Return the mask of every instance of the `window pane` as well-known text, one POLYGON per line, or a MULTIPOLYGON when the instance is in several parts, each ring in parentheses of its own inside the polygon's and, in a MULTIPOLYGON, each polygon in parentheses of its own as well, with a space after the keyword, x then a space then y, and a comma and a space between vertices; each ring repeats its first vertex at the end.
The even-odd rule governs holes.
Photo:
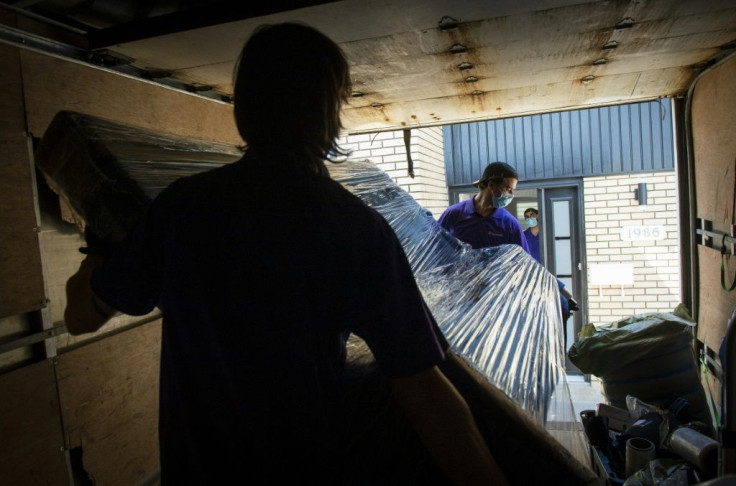
POLYGON ((563 277, 558 279, 564 284, 566 290, 572 295, 574 295, 573 283, 571 278, 567 277, 563 277))
POLYGON ((569 201, 553 201, 554 235, 556 237, 571 237, 569 210, 570 205, 569 201))
POLYGON ((571 243, 569 239, 562 240, 555 240, 555 267, 557 275, 572 275, 571 248, 571 243))

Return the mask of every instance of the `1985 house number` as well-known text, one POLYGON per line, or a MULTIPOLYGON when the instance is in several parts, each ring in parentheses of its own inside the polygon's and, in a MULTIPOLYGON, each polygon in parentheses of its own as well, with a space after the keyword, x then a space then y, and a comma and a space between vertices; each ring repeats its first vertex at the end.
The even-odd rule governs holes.
POLYGON ((666 237, 665 227, 657 225, 658 226, 626 226, 621 228, 621 236, 622 240, 629 241, 652 240, 660 240, 666 237))

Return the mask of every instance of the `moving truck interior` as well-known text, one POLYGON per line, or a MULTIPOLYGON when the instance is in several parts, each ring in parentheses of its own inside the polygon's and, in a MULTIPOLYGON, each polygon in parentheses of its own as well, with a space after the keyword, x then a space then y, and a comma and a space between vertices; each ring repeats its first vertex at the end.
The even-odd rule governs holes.
MULTIPOLYGON (((395 132, 395 145, 407 150, 392 162, 391 178, 424 205, 434 203, 425 186, 438 186, 437 212, 458 195, 448 189, 449 134, 465 125, 656 102, 666 103, 677 194, 672 196, 679 253, 679 300, 694 321, 690 346, 698 365, 701 383, 712 401, 713 438, 719 442, 717 480, 736 473, 736 384, 733 379, 736 356, 736 290, 731 289, 736 271, 736 2, 732 0, 532 0, 506 1, 376 0, 242 2, 41 0, 0 2, 0 223, 0 452, 0 483, 12 485, 57 484, 154 485, 158 477, 158 367, 161 328, 160 311, 144 317, 118 316, 93 335, 71 336, 64 325, 65 281, 79 268, 83 239, 68 203, 54 191, 38 167, 38 148, 58 113, 69 112, 183 140, 192 139, 226 149, 244 146, 233 120, 232 77, 242 45, 259 24, 298 21, 319 29, 342 47, 350 64, 353 91, 343 111, 344 142, 376 139, 395 132), (439 187, 427 174, 429 157, 417 145, 425 133, 436 133, 441 171, 439 187)), ((591 262, 581 258, 576 263, 580 324, 589 323, 586 297, 599 291, 591 282, 591 262)), ((661 224, 654 213, 640 225, 651 229, 661 224)), ((490 161, 476 158, 475 177, 490 161)), ((592 460, 589 467, 606 476, 592 460)), ((629 193, 610 198, 633 199, 629 193)))

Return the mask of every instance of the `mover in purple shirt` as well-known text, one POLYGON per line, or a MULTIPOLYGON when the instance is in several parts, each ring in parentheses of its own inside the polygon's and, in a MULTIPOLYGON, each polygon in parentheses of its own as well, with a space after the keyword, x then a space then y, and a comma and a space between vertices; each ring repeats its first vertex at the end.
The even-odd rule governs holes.
MULTIPOLYGON (((486 167, 480 179, 473 183, 480 191, 471 199, 457 203, 446 209, 439 219, 440 225, 449 231, 452 235, 476 249, 499 246, 505 244, 518 244, 529 254, 539 262, 538 232, 533 242, 535 248, 531 248, 523 228, 516 218, 504 208, 513 200, 518 180, 518 173, 512 166, 503 162, 493 162, 486 167)), ((567 290, 562 282, 558 279, 560 294, 562 321, 565 327, 564 334, 566 339, 566 323, 570 316, 570 310, 578 310, 577 304, 567 290)), ((525 211, 525 218, 530 209, 525 211)), ((534 210, 537 216, 538 211, 534 210)))
POLYGON ((512 166, 503 162, 493 162, 486 167, 481 178, 473 184, 478 187, 479 191, 473 198, 450 206, 440 217, 439 223, 455 237, 471 245, 473 249, 498 246, 504 244, 518 244, 529 254, 530 250, 520 224, 516 218, 510 213, 505 208, 513 198, 518 180, 518 173, 512 166))
POLYGON ((541 263, 539 243, 540 228, 538 223, 539 215, 538 210, 534 208, 529 208, 524 211, 525 221, 528 227, 524 232, 530 251, 530 253, 537 261, 541 263))

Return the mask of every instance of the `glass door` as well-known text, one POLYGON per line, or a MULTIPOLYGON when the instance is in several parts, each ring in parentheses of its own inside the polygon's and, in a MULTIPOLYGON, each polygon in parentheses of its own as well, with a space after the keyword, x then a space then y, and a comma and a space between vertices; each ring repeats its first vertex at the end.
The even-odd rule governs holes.
MULTIPOLYGON (((545 188, 544 195, 545 216, 543 219, 545 231, 545 240, 547 268, 563 283, 568 293, 582 306, 584 301, 583 264, 582 236, 578 187, 545 188)), ((573 312, 564 329, 565 353, 570 348, 583 324, 583 312, 579 311, 573 312)), ((567 366, 568 373, 581 373, 568 359, 567 366)))

